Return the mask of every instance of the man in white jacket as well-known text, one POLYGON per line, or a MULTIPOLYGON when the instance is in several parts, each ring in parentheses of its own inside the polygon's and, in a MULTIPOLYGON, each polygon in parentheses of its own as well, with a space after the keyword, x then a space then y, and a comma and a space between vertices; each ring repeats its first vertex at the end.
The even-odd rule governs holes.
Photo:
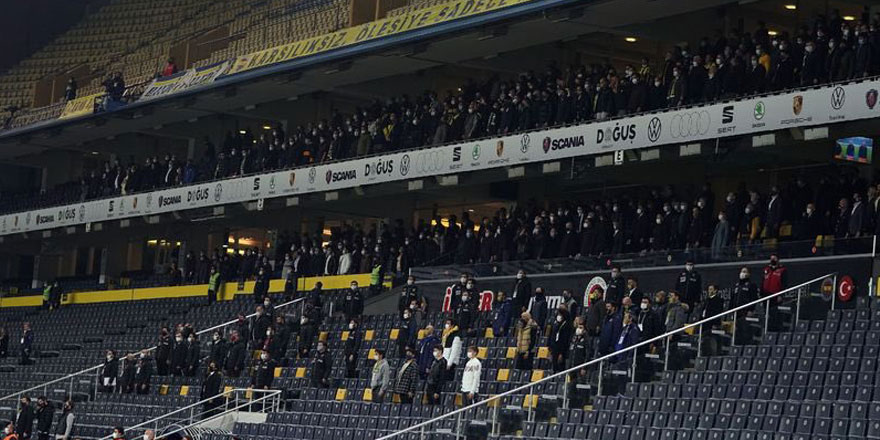
POLYGON ((469 360, 466 363, 462 378, 462 384, 461 389, 464 405, 469 405, 477 401, 479 392, 482 366, 480 361, 477 357, 478 350, 476 346, 472 346, 467 349, 467 356, 469 360))

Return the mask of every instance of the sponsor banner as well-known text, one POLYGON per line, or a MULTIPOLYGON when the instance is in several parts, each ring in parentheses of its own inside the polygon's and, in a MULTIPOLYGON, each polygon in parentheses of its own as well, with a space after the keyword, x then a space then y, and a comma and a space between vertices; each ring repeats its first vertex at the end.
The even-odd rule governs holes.
POLYGON ((385 18, 334 32, 274 47, 238 57, 234 61, 228 73, 229 75, 269 65, 283 62, 328 51, 374 39, 397 34, 496 10, 519 4, 532 2, 536 0, 458 0, 431 7, 417 10, 398 16, 385 18))
POLYGON ((222 62, 208 66, 192 69, 177 73, 171 76, 158 78, 148 85, 141 96, 137 101, 145 101, 169 95, 184 90, 213 82, 216 78, 223 74, 229 66, 230 62, 222 62))
POLYGON ((64 109, 59 117, 59 119, 69 118, 93 114, 96 100, 103 96, 104 93, 94 94, 76 98, 67 102, 64 109))
POLYGON ((834 123, 880 116, 876 96, 880 81, 867 81, 857 83, 685 109, 667 111, 610 121, 598 122, 410 151, 405 151, 329 164, 319 164, 296 169, 133 195, 122 196, 60 207, 0 216, 0 235, 197 208, 341 189, 450 174, 486 170, 521 164, 533 163, 669 144, 683 144, 721 137, 765 132, 795 127, 834 123))

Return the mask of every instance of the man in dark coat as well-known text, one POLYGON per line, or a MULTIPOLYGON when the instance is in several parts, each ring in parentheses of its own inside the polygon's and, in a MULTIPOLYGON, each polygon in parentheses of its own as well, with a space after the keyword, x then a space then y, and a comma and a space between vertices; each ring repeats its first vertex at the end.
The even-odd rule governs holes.
POLYGON ((32 429, 35 417, 34 409, 31 405, 31 400, 27 395, 20 398, 20 407, 15 422, 15 428, 20 440, 27 440, 31 438, 32 429))
POLYGON ((54 416, 54 407, 50 404, 45 396, 40 396, 38 399, 35 419, 36 417, 36 424, 37 440, 49 440, 51 427, 54 416))
MULTIPOLYGON (((260 360, 254 365, 252 380, 251 384, 254 389, 261 390, 267 390, 271 388, 274 377, 275 363, 267 351, 263 351, 260 356, 260 360)), ((255 398, 263 397, 258 395, 255 398)))
POLYGON ((310 382, 312 387, 323 388, 329 388, 330 384, 330 377, 333 362, 326 345, 325 341, 319 341, 318 343, 316 356, 312 361, 310 371, 310 382))
POLYGON ((141 353, 140 357, 137 362, 134 377, 136 394, 148 394, 150 386, 151 379, 153 372, 153 368, 152 361, 145 353, 141 353))
POLYGON ((682 302, 686 304, 692 309, 701 300, 702 290, 702 282, 701 275, 695 270, 693 261, 689 259, 685 264, 685 268, 678 276, 675 289, 679 294, 682 302))
POLYGON ((427 404, 432 405, 441 403, 441 394, 446 378, 446 360, 443 356, 443 347, 438 344, 433 349, 434 360, 428 372, 426 383, 425 392, 427 400, 427 404))
MULTIPOLYGON (((207 375, 204 380, 202 386, 200 398, 202 400, 213 399, 203 404, 204 412, 207 417, 215 413, 214 409, 218 407, 222 402, 222 398, 216 398, 220 395, 223 383, 223 379, 216 362, 210 361, 208 368, 207 375)), ((258 398, 263 396, 254 396, 258 398)))
POLYGON ((350 283, 350 289, 345 294, 343 307, 346 320, 350 321, 355 318, 359 318, 363 314, 364 302, 363 296, 358 286, 357 280, 350 283))
POLYGON ((358 378, 357 363, 359 350, 361 343, 361 334, 359 328, 359 324, 357 320, 351 319, 349 324, 347 337, 344 346, 344 352, 346 371, 346 378, 358 378))
POLYGON ((230 338, 230 348, 226 360, 225 367, 226 375, 230 377, 239 377, 244 367, 247 355, 247 344, 235 330, 230 338))
POLYGON ((511 298, 513 311, 513 316, 517 316, 528 308, 531 299, 532 289, 531 283, 524 270, 520 269, 517 274, 515 283, 512 290, 512 294, 511 298))

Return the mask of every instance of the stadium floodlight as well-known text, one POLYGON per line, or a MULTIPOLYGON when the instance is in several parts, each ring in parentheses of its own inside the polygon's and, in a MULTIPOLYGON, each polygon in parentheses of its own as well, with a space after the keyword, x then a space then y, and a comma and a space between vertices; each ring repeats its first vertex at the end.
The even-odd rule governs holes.
POLYGON ((634 43, 638 41, 636 37, 635 37, 630 36, 625 38, 625 41, 629 43, 634 43))
POLYGON ((785 9, 790 10, 795 10, 797 9, 797 5, 795 4, 788 4, 784 5, 785 9))

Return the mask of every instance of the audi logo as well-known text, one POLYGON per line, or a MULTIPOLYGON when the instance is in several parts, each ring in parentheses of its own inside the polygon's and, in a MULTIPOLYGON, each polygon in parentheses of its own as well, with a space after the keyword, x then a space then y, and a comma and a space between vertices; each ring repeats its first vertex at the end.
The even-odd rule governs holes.
POLYGON ((411 167, 417 174, 424 174, 437 172, 441 171, 442 163, 442 159, 440 151, 435 150, 431 151, 426 151, 416 154, 415 158, 411 167))
POLYGON ((670 135, 673 138, 686 138, 696 136, 704 135, 708 134, 711 123, 711 116, 707 110, 700 111, 688 112, 675 115, 671 120, 670 135))

